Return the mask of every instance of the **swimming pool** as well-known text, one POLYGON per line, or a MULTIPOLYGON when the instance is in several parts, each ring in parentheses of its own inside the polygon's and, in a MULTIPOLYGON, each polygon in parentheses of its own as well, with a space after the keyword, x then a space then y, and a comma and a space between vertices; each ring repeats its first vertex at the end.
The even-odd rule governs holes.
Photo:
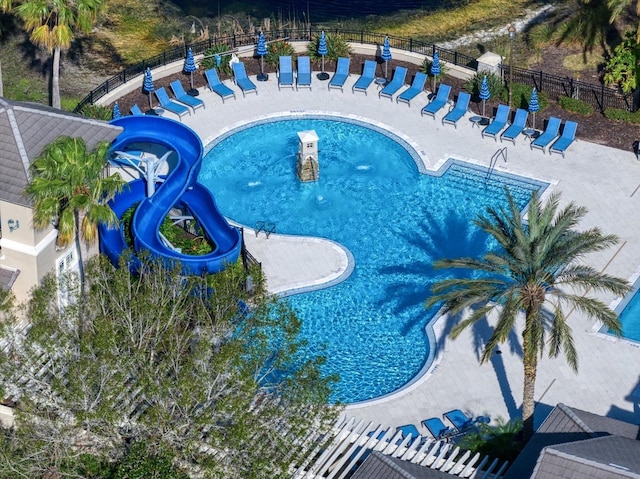
MULTIPOLYGON (((620 321, 622 325, 622 336, 628 340, 640 343, 640 278, 633 283, 631 292, 615 307, 615 311, 618 313, 620 321)), ((610 334, 607 328, 603 326, 599 332, 610 334)))
POLYGON ((543 189, 545 184, 517 177, 500 175, 466 163, 449 161, 441 174, 421 174, 416 163, 417 153, 408 151, 406 142, 363 124, 326 118, 296 118, 258 123, 218 140, 204 159, 199 180, 213 192, 222 212, 233 220, 250 227, 258 221, 276 222, 278 233, 328 238, 346 247, 355 257, 355 269, 346 281, 329 288, 292 296, 288 299, 303 321, 302 333, 312 355, 322 351, 327 357, 326 371, 341 375, 332 399, 349 403, 372 399, 395 391, 410 382, 430 358, 429 340, 424 329, 436 312, 423 307, 433 282, 443 277, 446 272, 433 270, 431 263, 438 258, 481 255, 488 249, 487 238, 470 221, 489 206, 506 205, 504 189, 507 185, 520 206, 524 207, 533 189, 543 189), (297 131, 315 130, 320 138, 320 178, 318 182, 302 183, 296 177, 297 131))

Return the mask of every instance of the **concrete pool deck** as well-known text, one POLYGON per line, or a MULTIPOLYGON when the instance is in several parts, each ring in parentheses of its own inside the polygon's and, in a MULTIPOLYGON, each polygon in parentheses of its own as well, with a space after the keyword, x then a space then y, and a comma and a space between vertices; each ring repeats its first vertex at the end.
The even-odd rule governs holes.
MULTIPOLYGON (((469 121, 470 113, 456 127, 440 123, 445 110, 433 118, 420 115, 421 108, 428 103, 427 93, 421 93, 409 106, 378 97, 376 84, 369 86, 368 95, 351 92, 351 86, 358 77, 352 74, 343 90, 328 90, 327 83, 313 78, 313 90, 278 89, 275 74, 266 82, 256 82, 258 94, 249 94, 244 98, 236 87, 237 99, 222 100, 207 89, 200 91, 207 108, 182 119, 198 133, 206 146, 211 140, 241 124, 276 115, 319 112, 367 120, 399 135, 415 147, 427 169, 438 169, 449 157, 488 167, 492 156, 506 146, 507 161, 497 160, 496 170, 531 177, 551 184, 545 194, 553 190, 562 191, 562 204, 574 201, 589 211, 580 228, 599 227, 605 232, 619 235, 620 243, 615 247, 590 256, 586 261, 597 269, 624 278, 630 278, 640 267, 640 166, 631 150, 624 151, 582 141, 574 142, 564 157, 530 150, 528 139, 519 136, 515 145, 482 138, 479 129, 469 121)), ((448 318, 440 318, 435 325, 436 359, 428 374, 392 396, 348 407, 347 414, 390 427, 412 423, 425 433, 419 421, 458 407, 471 415, 510 418, 518 415, 522 397, 522 369, 517 336, 486 364, 478 365, 479 350, 489 335, 488 323, 466 331, 454 342, 446 336, 450 326, 448 318)), ((576 375, 561 358, 541 360, 536 384, 537 422, 559 401, 570 406, 640 424, 640 346, 623 341, 604 338, 594 332, 592 323, 574 311, 569 316, 579 357, 580 372, 576 375)), ((286 245, 276 234, 266 238, 249 230, 245 234, 249 250, 263 265, 269 288, 275 292, 322 282, 326 278, 335 280, 345 266, 343 257, 331 242, 288 239, 286 245)), ((600 299, 608 304, 616 298, 599 294, 600 299)), ((172 113, 165 116, 177 119, 172 113)))

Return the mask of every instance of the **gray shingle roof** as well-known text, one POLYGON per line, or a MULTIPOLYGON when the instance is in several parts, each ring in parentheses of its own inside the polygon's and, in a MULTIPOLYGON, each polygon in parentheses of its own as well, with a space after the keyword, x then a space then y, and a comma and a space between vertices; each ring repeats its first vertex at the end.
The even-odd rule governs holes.
POLYGON ((532 478, 539 479, 554 479, 578 477, 588 479, 640 478, 640 441, 620 436, 606 436, 587 440, 547 447, 543 451, 534 471, 532 478))
POLYGON ((99 141, 111 141, 122 131, 121 127, 112 126, 106 122, 87 118, 71 113, 37 104, 14 101, 0 97, 0 200, 30 207, 29 201, 23 195, 23 191, 28 181, 28 169, 31 161, 39 155, 44 147, 60 136, 83 137, 89 149, 93 149, 99 141))
MULTIPOLYGON (((506 473, 505 479, 519 479, 532 477, 533 472, 539 457, 544 448, 548 446, 555 446, 547 451, 550 455, 553 450, 556 456, 553 460, 557 462, 567 461, 566 456, 571 450, 568 443, 574 444, 579 441, 584 441, 611 436, 617 436, 631 440, 630 444, 638 446, 637 450, 640 455, 640 442, 636 441, 640 428, 636 425, 569 407, 563 404, 558 404, 540 426, 532 438, 506 473), (560 450, 558 445, 565 445, 566 449, 560 450)), ((565 476, 537 476, 538 478, 577 477, 584 477, 579 474, 573 475, 569 474, 565 476)), ((580 461, 575 458, 568 462, 580 461)))
POLYGON ((426 466, 422 466, 388 456, 376 451, 371 453, 353 475, 350 479, 442 479, 454 477, 446 473, 433 469, 426 466))

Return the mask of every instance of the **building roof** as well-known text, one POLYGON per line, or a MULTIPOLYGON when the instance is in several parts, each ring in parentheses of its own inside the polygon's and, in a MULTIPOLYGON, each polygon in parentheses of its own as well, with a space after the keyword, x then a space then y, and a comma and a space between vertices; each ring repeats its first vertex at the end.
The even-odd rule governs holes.
POLYGON ((532 479, 557 479, 578 477, 586 479, 640 478, 640 441, 620 436, 606 436, 587 440, 545 447, 533 472, 532 479))
POLYGON ((71 113, 37 104, 10 100, 0 97, 0 200, 24 206, 30 206, 29 200, 23 196, 24 189, 28 182, 28 170, 31 163, 42 151, 44 147, 60 136, 80 137, 84 139, 89 149, 93 149, 101 141, 111 142, 123 129, 103 121, 90 119, 71 113))
POLYGON ((350 479, 440 479, 451 478, 452 476, 444 472, 440 471, 382 454, 376 451, 371 453, 353 475, 350 479))
MULTIPOLYGON (((547 479, 565 477, 592 477, 572 472, 579 464, 587 465, 587 458, 583 457, 589 447, 601 448, 603 452, 611 451, 606 445, 618 440, 611 436, 619 436, 626 448, 634 449, 636 454, 640 457, 639 426, 566 406, 560 403, 553 409, 506 473, 505 479, 517 479, 533 477, 536 468, 536 479, 547 479), (542 462, 553 462, 552 471, 547 470, 547 465, 542 469, 542 462), (556 475, 563 467, 568 475, 556 475), (596 446, 591 446, 589 441, 594 441, 596 446), (577 444, 586 441, 587 445, 577 444)), ((615 463, 615 455, 601 457, 593 454, 589 460, 604 464, 615 463)), ((610 477, 637 477, 632 475, 618 475, 610 477)))

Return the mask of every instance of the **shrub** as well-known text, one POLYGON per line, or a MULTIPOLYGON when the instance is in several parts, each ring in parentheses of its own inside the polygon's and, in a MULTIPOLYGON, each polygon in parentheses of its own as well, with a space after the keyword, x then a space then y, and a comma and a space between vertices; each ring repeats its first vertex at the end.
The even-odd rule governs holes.
POLYGON ((100 120, 108 121, 112 120, 113 115, 113 111, 110 107, 92 104, 85 104, 80 111, 80 114, 87 117, 100 120))
MULTIPOLYGON (((515 108, 520 108, 528 110, 529 106, 529 102, 532 92, 532 87, 518 83, 513 83, 512 102, 512 106, 515 108)), ((548 95, 544 92, 538 92, 538 101, 541 112, 549 106, 549 100, 548 95)), ((506 87, 502 93, 502 98, 504 102, 508 102, 508 90, 506 87)))
POLYGON ((593 114, 594 108, 589 104, 583 101, 566 96, 561 96, 558 101, 559 106, 565 110, 580 114, 586 116, 593 114))
POLYGON ((615 108, 607 108, 604 112, 605 117, 610 120, 634 124, 640 124, 640 111, 630 112, 626 110, 615 108))
POLYGON ((483 79, 486 74, 489 91, 492 97, 497 98, 502 95, 504 88, 500 76, 490 72, 478 72, 464 84, 464 88, 472 95, 478 99, 479 97, 481 86, 483 79))
MULTIPOLYGON (((433 62, 426 57, 421 66, 420 71, 426 73, 430 78, 434 78, 431 74, 431 67, 433 62)), ((440 60, 440 73, 436 76, 436 80, 440 79, 446 75, 448 71, 448 65, 444 62, 440 60)))
POLYGON ((227 44, 217 44, 204 51, 204 57, 201 61, 201 65, 204 70, 207 70, 213 68, 217 68, 219 72, 221 72, 227 75, 231 75, 231 68, 229 65, 229 61, 231 58, 231 53, 229 53, 231 49, 227 44), (215 55, 219 55, 220 63, 218 66, 218 61, 215 55))
MULTIPOLYGON (((351 53, 348 43, 340 37, 329 34, 325 35, 327 46, 328 55, 325 55, 325 60, 337 61, 338 57, 349 57, 351 53)), ((321 61, 321 56, 317 54, 320 35, 316 35, 307 45, 307 53, 310 57, 312 61, 317 62, 321 61)))
POLYGON ((295 51, 292 45, 285 41, 276 41, 268 44, 267 49, 267 54, 264 59, 267 64, 272 67, 277 67, 279 63, 279 56, 292 56, 295 62, 295 51))

